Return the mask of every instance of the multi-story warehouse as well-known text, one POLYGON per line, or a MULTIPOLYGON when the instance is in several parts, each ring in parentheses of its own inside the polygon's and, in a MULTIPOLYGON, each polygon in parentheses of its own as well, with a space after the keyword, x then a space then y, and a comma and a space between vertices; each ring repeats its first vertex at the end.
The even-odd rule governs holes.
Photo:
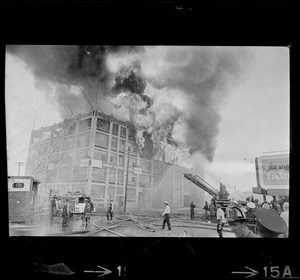
MULTIPOLYGON (((204 204, 205 194, 202 190, 185 178, 182 173, 188 171, 181 167, 167 163, 164 157, 158 160, 146 151, 141 154, 134 140, 134 126, 128 122, 123 122, 94 109, 92 112, 69 119, 57 124, 32 131, 26 167, 26 175, 33 175, 41 182, 40 187, 41 203, 49 201, 49 195, 54 192, 62 195, 71 192, 83 193, 92 197, 94 203, 97 208, 103 207, 109 198, 114 200, 116 207, 124 207, 125 192, 127 188, 127 208, 162 208, 163 200, 168 200, 173 208, 189 206, 191 200, 195 201, 199 206, 204 204)), ((144 145, 151 145, 150 141, 144 145)))

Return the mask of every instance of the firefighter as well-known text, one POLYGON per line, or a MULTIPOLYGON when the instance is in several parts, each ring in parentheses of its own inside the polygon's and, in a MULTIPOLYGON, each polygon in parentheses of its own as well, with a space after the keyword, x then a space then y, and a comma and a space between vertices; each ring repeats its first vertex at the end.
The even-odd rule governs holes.
POLYGON ((57 208, 58 210, 57 203, 57 197, 58 196, 54 195, 51 201, 50 210, 50 224, 52 227, 54 216, 58 215, 57 214, 57 208))
POLYGON ((112 223, 112 220, 114 208, 113 200, 111 199, 109 199, 107 205, 107 211, 106 216, 107 214, 107 221, 111 223, 112 223))
POLYGON ((194 219, 194 214, 196 205, 195 205, 193 201, 191 201, 190 206, 190 215, 191 219, 194 219))
POLYGON ((85 228, 90 224, 91 210, 91 206, 89 202, 89 197, 86 197, 85 200, 85 206, 83 214, 83 225, 82 223, 83 228, 85 228))
POLYGON ((210 222, 214 222, 215 216, 215 211, 216 213, 215 208, 215 206, 213 202, 213 200, 211 200, 211 202, 209 206, 210 220, 210 222))
POLYGON ((92 203, 92 198, 89 197, 89 201, 91 208, 91 212, 93 212, 95 208, 93 202, 92 203))
POLYGON ((278 238, 280 234, 284 234, 288 231, 287 225, 283 218, 281 217, 280 217, 279 213, 274 210, 270 209, 267 209, 261 208, 256 210, 256 225, 258 229, 258 235, 259 237, 272 238, 278 238))
POLYGON ((248 228, 252 230, 253 233, 256 233, 256 228, 255 223, 256 225, 255 216, 255 209, 256 205, 252 202, 250 202, 252 201, 248 202, 246 208, 247 210, 245 214, 246 218, 248 219, 247 224, 248 228))
POLYGON ((62 223, 62 227, 65 227, 69 225, 67 225, 67 221, 69 214, 69 203, 67 198, 64 202, 62 212, 62 219, 63 217, 62 223))
POLYGON ((217 197, 217 195, 214 195, 211 200, 211 201, 215 207, 216 208, 217 207, 216 203, 217 197))
POLYGON ((232 231, 238 238, 257 237, 252 231, 248 228, 246 223, 247 219, 243 210, 236 206, 232 207, 230 207, 227 212, 227 216, 226 221, 230 227, 232 231))
POLYGON ((203 208, 205 211, 205 217, 207 223, 209 219, 209 206, 207 201, 205 201, 205 204, 203 208))

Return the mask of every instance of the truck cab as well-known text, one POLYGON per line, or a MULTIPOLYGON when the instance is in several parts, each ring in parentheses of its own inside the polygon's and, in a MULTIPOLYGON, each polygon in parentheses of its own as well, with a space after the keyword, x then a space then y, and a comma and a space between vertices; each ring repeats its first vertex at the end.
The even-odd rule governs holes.
POLYGON ((36 212, 36 205, 37 201, 38 187, 40 182, 31 176, 8 176, 8 181, 9 211, 9 222, 14 223, 24 223, 34 219, 36 212))

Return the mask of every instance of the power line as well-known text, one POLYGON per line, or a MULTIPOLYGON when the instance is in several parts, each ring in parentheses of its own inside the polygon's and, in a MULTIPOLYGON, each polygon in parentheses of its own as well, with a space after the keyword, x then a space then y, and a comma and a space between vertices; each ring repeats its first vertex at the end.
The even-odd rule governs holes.
POLYGON ((9 159, 7 160, 10 160, 18 155, 23 152, 29 149, 30 147, 30 145, 28 146, 19 152, 13 155, 14 156, 10 156, 8 157, 9 159))
POLYGON ((289 152, 289 150, 283 150, 279 151, 273 151, 267 152, 263 152, 264 154, 269 153, 276 153, 285 152, 289 152))

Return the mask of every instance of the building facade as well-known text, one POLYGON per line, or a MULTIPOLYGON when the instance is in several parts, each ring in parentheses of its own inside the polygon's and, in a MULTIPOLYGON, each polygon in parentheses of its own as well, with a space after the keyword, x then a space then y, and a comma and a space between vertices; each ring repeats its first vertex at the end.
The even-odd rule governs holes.
POLYGON ((40 203, 48 203, 50 195, 54 193, 61 195, 69 193, 82 193, 91 196, 96 208, 104 207, 108 198, 113 199, 117 208, 124 208, 125 194, 127 188, 126 208, 161 208, 164 200, 168 200, 173 208, 188 207, 192 200, 200 205, 204 204, 205 192, 183 177, 183 172, 189 172, 187 169, 152 157, 149 153, 141 153, 134 141, 134 126, 128 122, 123 122, 96 110, 92 112, 69 119, 57 124, 32 131, 29 150, 24 174, 34 176, 41 182, 39 190, 40 196, 40 203))

